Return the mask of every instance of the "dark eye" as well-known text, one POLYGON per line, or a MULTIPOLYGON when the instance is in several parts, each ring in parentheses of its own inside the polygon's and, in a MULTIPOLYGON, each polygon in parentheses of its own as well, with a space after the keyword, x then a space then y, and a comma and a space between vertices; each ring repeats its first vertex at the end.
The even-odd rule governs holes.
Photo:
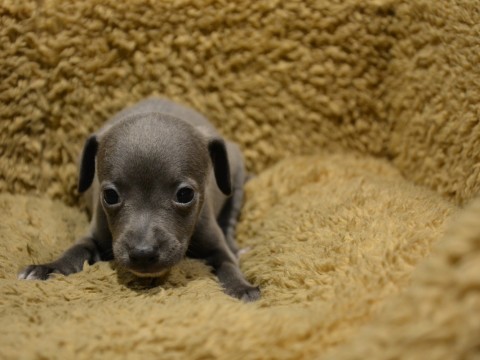
POLYGON ((186 204, 191 202, 193 200, 194 196, 194 190, 188 187, 183 187, 179 189, 176 194, 176 198, 178 203, 186 204))
POLYGON ((105 189, 103 192, 103 197, 106 204, 111 205, 115 205, 119 203, 119 196, 116 190, 109 188, 110 189, 105 189))

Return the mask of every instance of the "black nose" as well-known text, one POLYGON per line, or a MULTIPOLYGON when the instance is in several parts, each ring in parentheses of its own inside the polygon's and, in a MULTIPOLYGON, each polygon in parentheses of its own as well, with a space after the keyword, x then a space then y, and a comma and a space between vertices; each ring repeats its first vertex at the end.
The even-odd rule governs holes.
POLYGON ((154 247, 142 245, 135 247, 129 251, 129 256, 131 263, 135 265, 146 266, 154 264, 157 260, 158 255, 157 251, 154 247))

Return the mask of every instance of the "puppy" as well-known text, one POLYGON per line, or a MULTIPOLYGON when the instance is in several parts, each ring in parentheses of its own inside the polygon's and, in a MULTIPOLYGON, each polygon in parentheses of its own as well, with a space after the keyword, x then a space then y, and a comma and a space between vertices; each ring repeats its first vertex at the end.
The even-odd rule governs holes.
POLYGON ((245 279, 239 268, 234 233, 243 198, 243 186, 246 176, 242 155, 237 145, 223 139, 207 119, 193 110, 164 99, 147 99, 117 114, 98 131, 87 139, 81 156, 78 189, 80 193, 84 193, 92 217, 89 232, 55 261, 40 265, 30 265, 19 274, 20 279, 47 279, 51 273, 71 274, 81 271, 86 260, 90 264, 114 259, 118 265, 139 276, 153 277, 162 275, 186 256, 205 260, 213 269, 227 294, 245 301, 254 301, 260 297, 260 291, 245 279))

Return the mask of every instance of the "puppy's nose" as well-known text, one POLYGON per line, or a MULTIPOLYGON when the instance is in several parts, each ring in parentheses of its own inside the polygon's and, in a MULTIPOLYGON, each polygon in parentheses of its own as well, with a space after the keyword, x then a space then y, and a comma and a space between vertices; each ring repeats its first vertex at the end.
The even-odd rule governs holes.
POLYGON ((158 252, 153 246, 143 245, 135 247, 129 251, 129 257, 131 262, 136 265, 150 265, 154 264, 157 260, 158 252))

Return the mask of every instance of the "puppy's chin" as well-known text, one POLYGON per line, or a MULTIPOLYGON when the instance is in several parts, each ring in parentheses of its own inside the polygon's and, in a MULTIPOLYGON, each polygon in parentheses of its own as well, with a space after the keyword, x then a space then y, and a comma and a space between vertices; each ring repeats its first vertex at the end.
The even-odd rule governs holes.
POLYGON ((152 273, 145 273, 139 272, 132 270, 128 269, 131 273, 138 277, 145 278, 151 278, 162 277, 168 274, 170 270, 171 269, 165 269, 161 271, 152 273))

